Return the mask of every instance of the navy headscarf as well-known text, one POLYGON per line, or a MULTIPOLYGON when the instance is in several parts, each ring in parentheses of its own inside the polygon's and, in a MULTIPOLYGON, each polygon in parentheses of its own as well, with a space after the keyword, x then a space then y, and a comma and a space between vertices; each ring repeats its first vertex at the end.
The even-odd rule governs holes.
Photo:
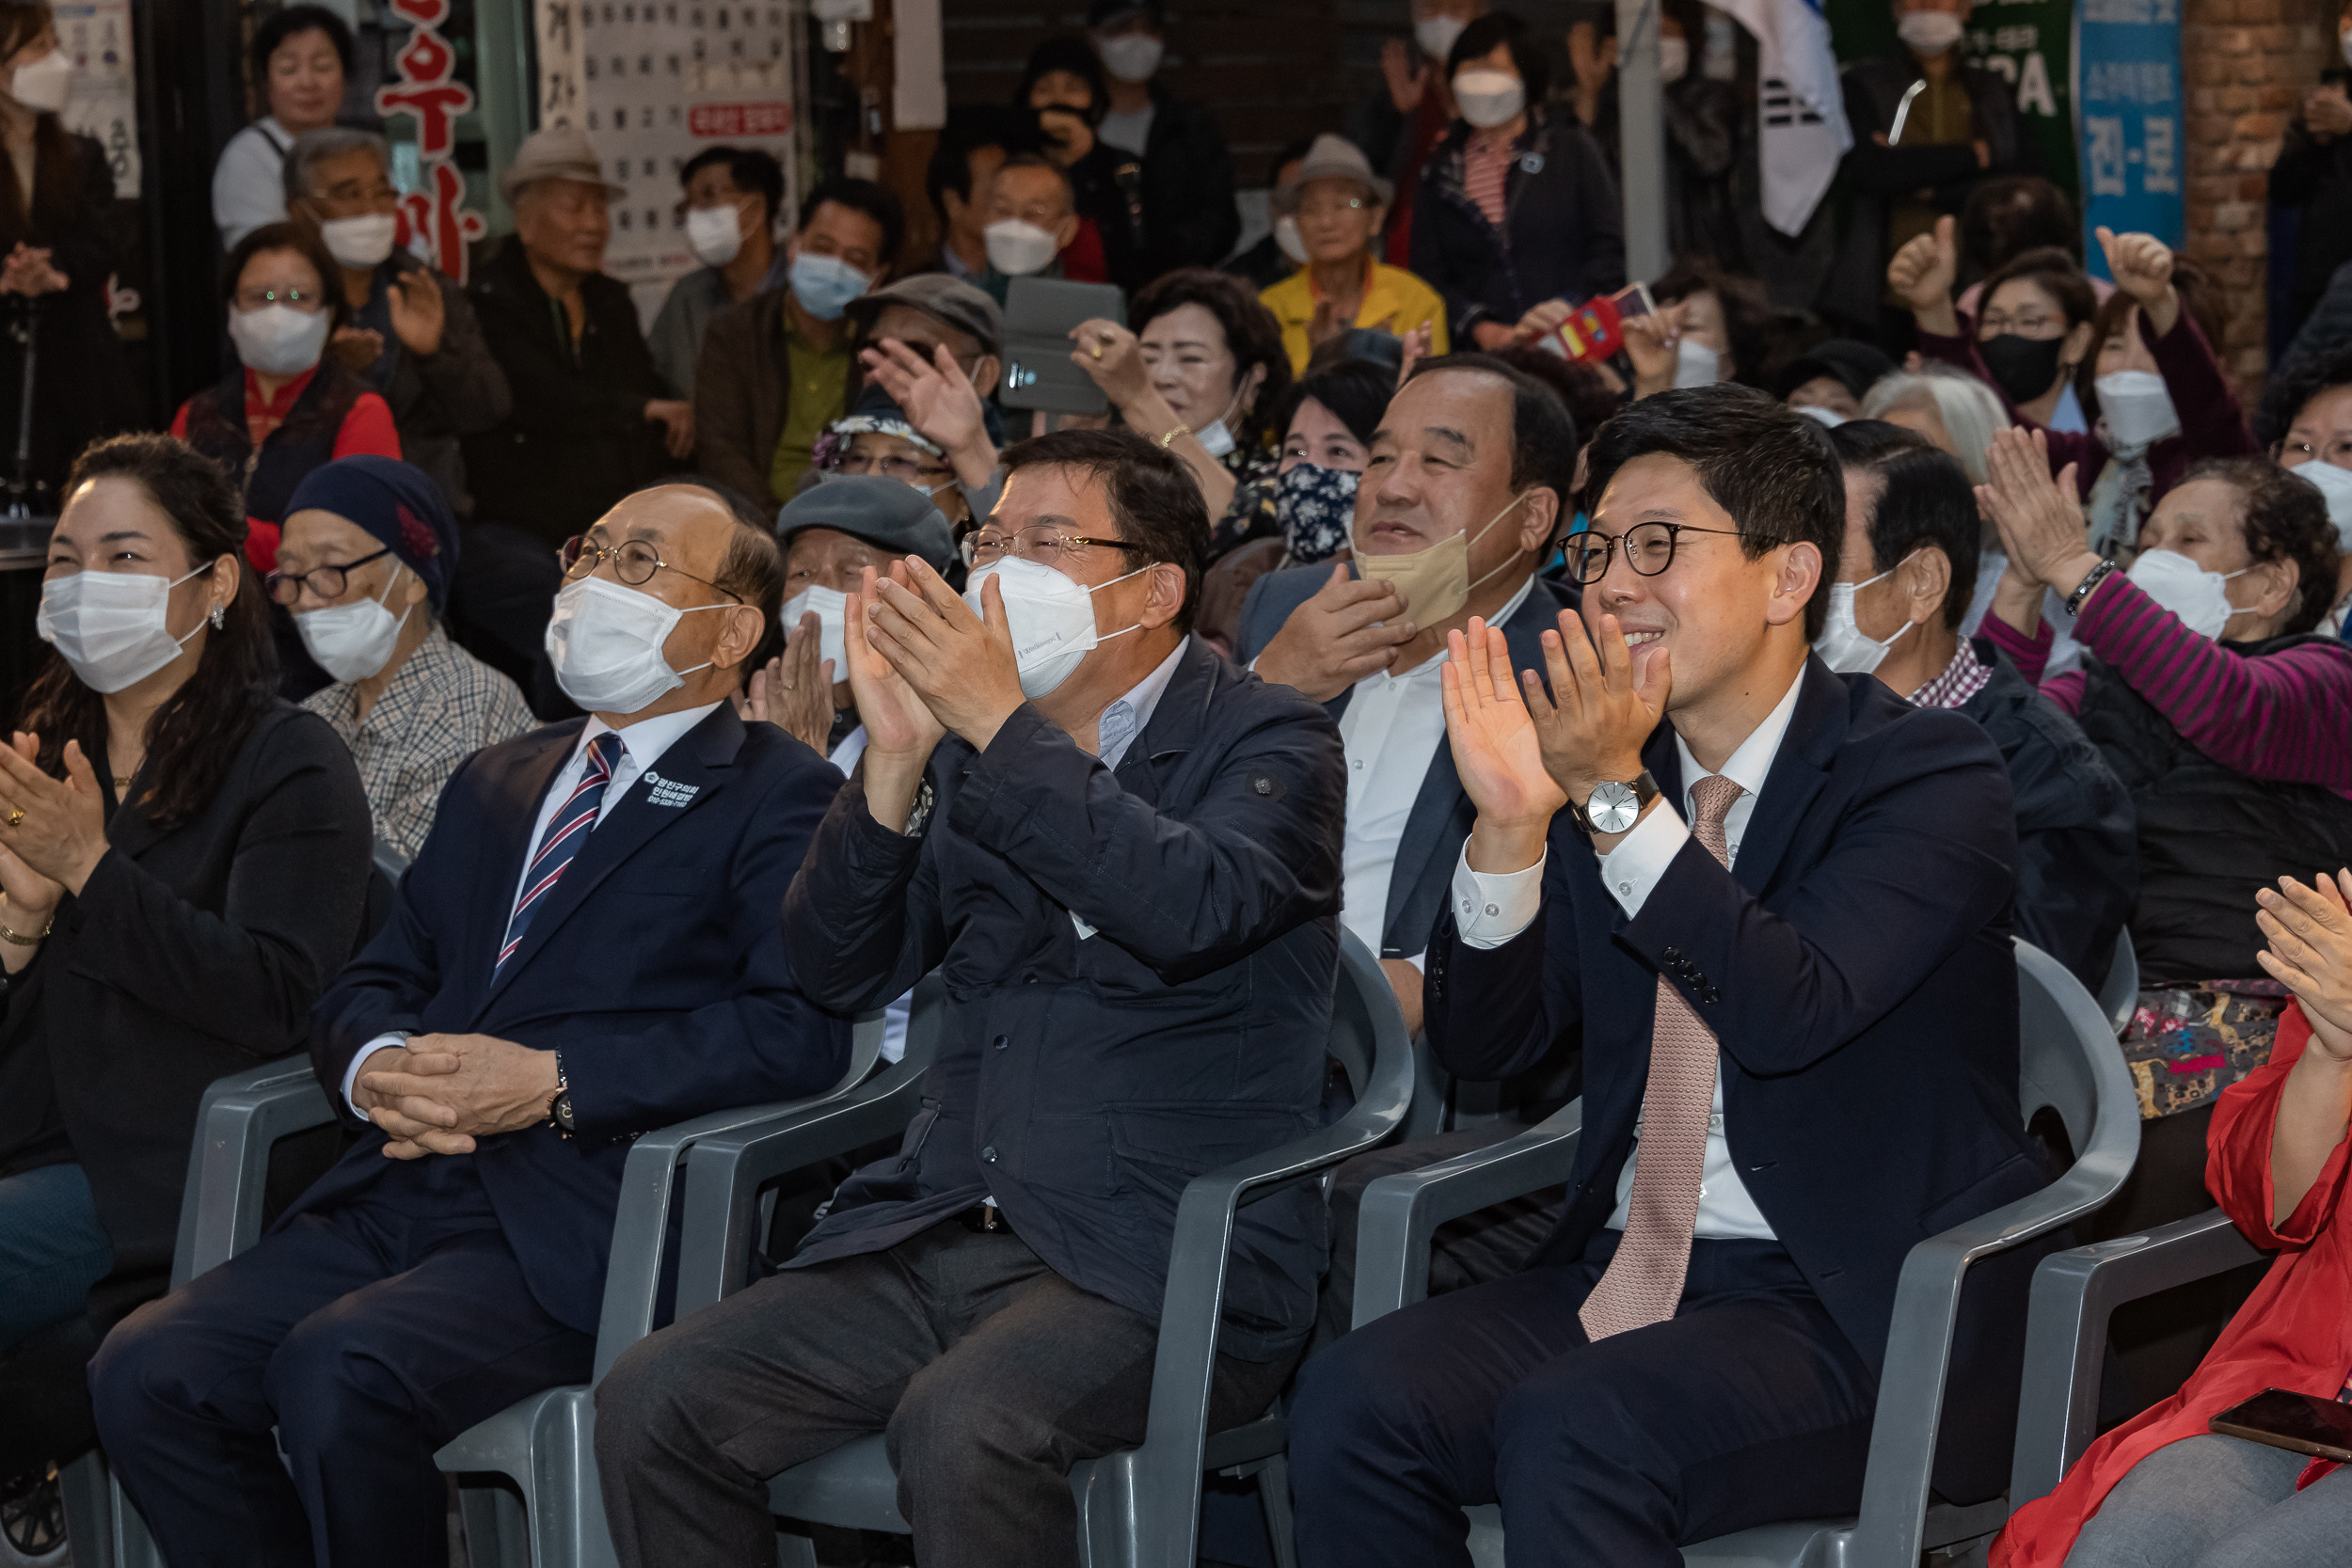
POLYGON ((346 519, 388 546, 426 586, 430 607, 437 617, 444 612, 456 568, 460 542, 455 518, 437 483, 423 471, 402 461, 375 455, 355 455, 313 468, 295 488, 286 509, 288 516, 309 508, 326 511, 346 519))

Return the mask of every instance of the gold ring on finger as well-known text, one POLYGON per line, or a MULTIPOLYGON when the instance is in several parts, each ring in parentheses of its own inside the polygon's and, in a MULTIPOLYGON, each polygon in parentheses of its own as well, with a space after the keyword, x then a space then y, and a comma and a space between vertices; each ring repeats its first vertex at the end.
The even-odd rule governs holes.
POLYGON ((15 808, 7 820, 7 826, 11 829, 15 829, 21 826, 24 819, 26 813, 23 807, 15 808))

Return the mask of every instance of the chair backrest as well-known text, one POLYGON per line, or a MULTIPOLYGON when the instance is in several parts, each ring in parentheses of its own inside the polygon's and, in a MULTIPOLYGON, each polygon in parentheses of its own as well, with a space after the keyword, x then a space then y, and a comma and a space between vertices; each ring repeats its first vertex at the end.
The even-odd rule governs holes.
POLYGON ((2021 939, 2016 941, 2020 1019, 2020 1109, 2028 1123, 2044 1108, 2054 1112, 2063 1121, 2073 1149, 2088 1150, 2101 1110, 2101 1068, 2117 1055, 2113 1030, 2100 1006, 2071 973, 2042 950, 2021 939))
POLYGON ((2097 1003, 2118 1035, 2122 1034, 2131 1022, 2139 988, 2139 972, 2134 944, 2128 927, 2120 927, 2109 969, 2101 988, 2097 1003))

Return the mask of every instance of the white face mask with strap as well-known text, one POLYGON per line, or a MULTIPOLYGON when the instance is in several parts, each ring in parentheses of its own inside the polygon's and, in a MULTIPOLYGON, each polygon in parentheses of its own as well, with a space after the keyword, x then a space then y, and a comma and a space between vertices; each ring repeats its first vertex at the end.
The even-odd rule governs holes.
POLYGON ((709 660, 678 673, 667 661, 663 650, 669 634, 685 613, 738 608, 730 603, 678 609, 637 589, 591 576, 565 584, 557 595, 544 643, 559 685, 566 696, 583 710, 625 715, 637 713, 683 685, 685 676, 710 667, 709 660))
POLYGON ((1102 643, 1139 628, 1139 622, 1108 633, 1098 633, 1092 594, 1151 569, 1148 564, 1090 589, 1054 568, 1019 557, 1008 556, 972 572, 962 597, 985 620, 982 584, 992 577, 997 580, 1015 653, 1024 697, 1033 700, 1047 696, 1066 681, 1089 654, 1102 643))
POLYGON ((1900 563, 1859 583, 1832 583, 1823 630, 1812 646, 1832 671, 1842 673, 1870 673, 1878 668, 1894 646, 1916 626, 1907 619, 1893 636, 1882 641, 1861 632, 1853 607, 1858 590, 1888 578, 1908 562, 1909 556, 1900 563))
POLYGON ((2239 609, 2229 602, 2226 582, 2251 571, 2251 566, 2226 575, 2206 570, 2186 555, 2159 547, 2142 552, 2128 572, 2130 581, 2198 636, 2210 641, 2217 638, 2239 609))
POLYGON ((110 572, 91 569, 44 581, 36 620, 37 635, 54 645, 84 686, 103 695, 124 689, 170 664, 205 624, 201 617, 186 635, 176 638, 168 631, 169 593, 173 588, 213 568, 210 562, 175 580, 146 573, 110 572))

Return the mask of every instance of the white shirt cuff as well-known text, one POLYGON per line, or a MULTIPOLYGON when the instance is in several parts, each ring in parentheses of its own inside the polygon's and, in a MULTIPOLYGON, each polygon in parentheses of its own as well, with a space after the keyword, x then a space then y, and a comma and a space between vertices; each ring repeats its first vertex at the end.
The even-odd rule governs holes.
POLYGON ((1542 877, 1548 858, 1548 848, 1534 864, 1518 872, 1496 874, 1481 873, 1468 866, 1466 841, 1451 884, 1457 929, 1466 945, 1482 950, 1499 948, 1524 931, 1540 909, 1542 877))
POLYGON ((1690 835, 1688 828, 1674 807, 1662 799, 1625 836, 1613 850, 1600 858, 1599 868, 1605 886, 1629 918, 1638 915, 1648 895, 1690 835))
POLYGON ((353 1097, 357 1078, 365 1063, 380 1049, 404 1046, 407 1036, 395 1033, 387 1033, 372 1038, 356 1053, 346 1069, 341 1087, 342 1097, 354 1115, 365 1121, 368 1114, 358 1106, 353 1097))
POLYGON ((1425 976, 1426 971, 1426 949, 1422 952, 1408 956, 1403 960, 1412 965, 1415 969, 1425 976))

